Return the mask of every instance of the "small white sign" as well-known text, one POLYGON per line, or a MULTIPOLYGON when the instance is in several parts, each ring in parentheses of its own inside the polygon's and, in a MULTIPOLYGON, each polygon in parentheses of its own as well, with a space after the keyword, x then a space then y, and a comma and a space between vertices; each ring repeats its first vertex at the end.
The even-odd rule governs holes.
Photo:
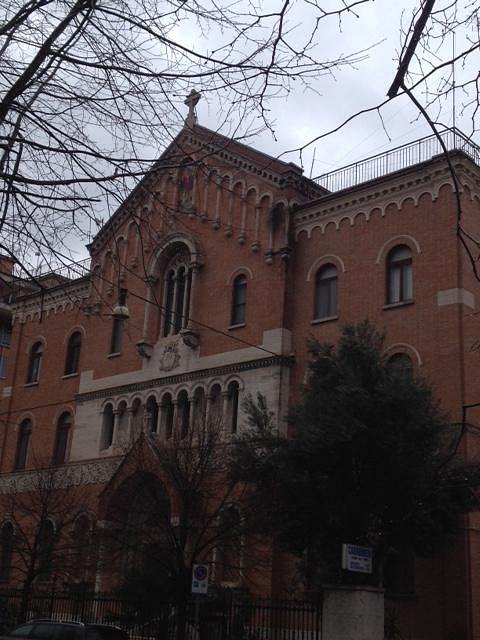
POLYGON ((191 592, 194 594, 208 594, 208 575, 209 573, 208 566, 203 564, 194 564, 192 572, 192 579, 191 592))
POLYGON ((373 551, 372 548, 351 544, 342 544, 342 568, 350 571, 371 574, 372 570, 373 551))

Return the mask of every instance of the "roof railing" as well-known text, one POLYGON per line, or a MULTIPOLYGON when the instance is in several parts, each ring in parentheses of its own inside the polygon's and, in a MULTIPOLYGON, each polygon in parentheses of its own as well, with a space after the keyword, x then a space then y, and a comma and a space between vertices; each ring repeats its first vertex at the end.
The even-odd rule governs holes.
MULTIPOLYGON (((426 161, 437 155, 443 153, 443 148, 437 136, 430 135, 413 142, 395 148, 385 152, 348 165, 337 170, 326 173, 314 178, 315 182, 330 192, 334 192, 356 186, 360 184, 395 172, 426 161)), ((480 165, 480 147, 456 128, 452 128, 441 131, 440 136, 448 151, 459 150, 463 152, 473 160, 476 164, 480 165)))
POLYGON ((57 278, 59 282, 67 280, 74 280, 89 275, 91 258, 87 258, 80 261, 64 264, 57 265, 47 264, 41 264, 36 267, 29 268, 29 274, 18 263, 14 265, 13 274, 15 278, 26 280, 31 280, 31 276, 39 280, 48 277, 57 278))

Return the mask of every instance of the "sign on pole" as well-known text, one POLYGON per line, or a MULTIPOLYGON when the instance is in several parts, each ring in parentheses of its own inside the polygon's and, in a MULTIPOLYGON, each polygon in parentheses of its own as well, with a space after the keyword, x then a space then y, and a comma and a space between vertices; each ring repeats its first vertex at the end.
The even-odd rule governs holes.
POLYGON ((192 594, 208 594, 208 566, 203 564, 194 564, 192 572, 192 581, 191 590, 192 594))
POLYGON ((342 544, 342 568, 350 571, 371 574, 372 572, 372 567, 373 551, 371 547, 367 547, 350 544, 342 544))

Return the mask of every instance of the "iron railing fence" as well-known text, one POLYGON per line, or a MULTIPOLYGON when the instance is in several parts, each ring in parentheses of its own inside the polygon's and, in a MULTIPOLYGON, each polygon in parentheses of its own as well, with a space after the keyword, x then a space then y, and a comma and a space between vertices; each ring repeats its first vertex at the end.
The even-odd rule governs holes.
POLYGON ((0 634, 4 634, 24 620, 43 618, 59 620, 81 621, 85 623, 104 623, 118 625, 128 632, 131 640, 321 640, 321 603, 299 600, 282 600, 254 599, 236 594, 222 594, 199 601, 190 600, 185 603, 122 599, 108 594, 94 595, 82 593, 75 596, 68 594, 34 594, 29 597, 27 606, 21 610, 22 597, 20 592, 0 592, 0 634))
MULTIPOLYGON (((400 146, 388 151, 324 174, 314 178, 315 182, 331 192, 339 191, 389 174, 428 160, 437 155, 443 153, 443 149, 436 135, 431 135, 416 141, 400 146)), ((460 150, 471 158, 476 164, 480 165, 480 147, 457 129, 453 128, 445 130, 439 134, 448 151, 460 150)))
POLYGON ((41 263, 36 267, 29 267, 27 272, 18 264, 14 264, 13 275, 19 279, 30 279, 29 273, 37 279, 41 279, 47 277, 58 280, 59 284, 63 283, 66 280, 73 280, 88 275, 90 268, 90 257, 80 261, 63 264, 54 264, 41 263))

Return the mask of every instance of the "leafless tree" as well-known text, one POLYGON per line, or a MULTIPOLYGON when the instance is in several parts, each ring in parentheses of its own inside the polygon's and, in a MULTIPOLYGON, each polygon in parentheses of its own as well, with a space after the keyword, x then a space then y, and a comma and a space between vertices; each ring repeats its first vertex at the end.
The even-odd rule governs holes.
POLYGON ((247 530, 248 516, 243 506, 244 488, 240 482, 230 479, 228 474, 230 442, 226 441, 220 424, 216 422, 198 423, 182 433, 181 424, 167 441, 161 440, 144 433, 127 455, 118 480, 109 487, 103 497, 107 521, 102 548, 102 563, 116 567, 119 578, 128 577, 123 590, 126 595, 135 595, 135 588, 145 600, 145 585, 152 589, 151 597, 173 598, 180 603, 188 597, 190 590, 192 566, 197 563, 207 563, 210 567, 210 581, 220 585, 249 587, 246 568, 261 564, 261 550, 247 530))
POLYGON ((314 2, 301 3, 309 13, 303 17, 288 0, 277 1, 273 6, 247 2, 231 5, 210 0, 187 2, 180 0, 7 0, 2 6, 0 22, 0 228, 3 238, 1 250, 12 252, 17 259, 31 256, 32 244, 48 263, 51 253, 64 260, 66 238, 73 235, 84 239, 90 231, 96 231, 135 183, 151 169, 152 162, 171 140, 180 120, 178 106, 195 84, 206 98, 220 97, 225 108, 219 123, 229 123, 232 136, 251 130, 259 115, 261 126, 268 126, 268 99, 285 95, 294 86, 299 87, 363 58, 360 52, 325 60, 318 42, 320 25, 340 18, 368 0, 339 0, 336 8, 327 12, 314 2), (312 27, 299 26, 301 18, 312 27), (103 212, 96 206, 101 200, 103 212))
POLYGON ((21 476, 3 479, 0 490, 1 544, 0 571, 3 579, 20 590, 19 620, 24 619, 28 610, 30 598, 34 590, 45 588, 62 590, 77 583, 88 571, 91 577, 94 573, 94 542, 92 521, 85 518, 88 513, 88 502, 86 490, 78 476, 78 470, 61 467, 33 468, 21 476), (84 519, 90 524, 85 527, 84 519))

